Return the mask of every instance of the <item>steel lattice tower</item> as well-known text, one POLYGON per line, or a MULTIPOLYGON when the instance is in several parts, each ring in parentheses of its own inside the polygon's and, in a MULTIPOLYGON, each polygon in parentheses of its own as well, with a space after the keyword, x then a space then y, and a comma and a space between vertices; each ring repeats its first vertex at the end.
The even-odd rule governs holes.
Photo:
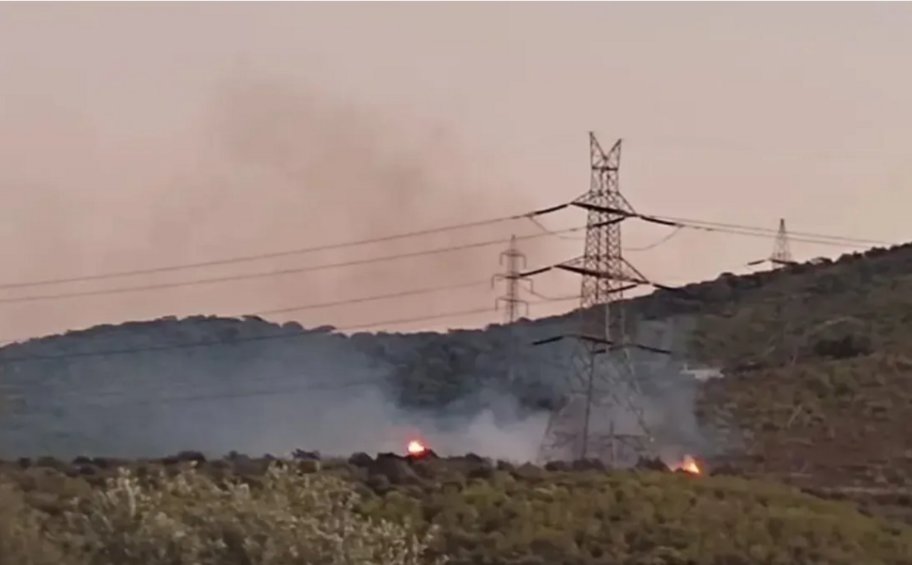
POLYGON ((616 466, 630 453, 640 457, 652 441, 638 399, 640 393, 628 349, 627 327, 621 301, 624 292, 646 280, 622 255, 621 221, 637 214, 619 190, 619 170, 622 141, 617 141, 609 152, 605 153, 594 134, 590 132, 590 190, 573 204, 588 210, 585 250, 581 258, 557 267, 582 275, 579 332, 575 337, 573 372, 568 394, 562 407, 552 414, 539 455, 540 460, 563 459, 569 447, 571 457, 600 459, 616 466), (625 429, 619 429, 617 417, 624 409, 632 416, 625 429), (594 416, 608 416, 600 426, 593 421, 594 416), (625 446, 627 454, 618 453, 625 446))
POLYGON ((526 268, 526 256, 517 248, 515 234, 511 239, 507 250, 501 253, 500 258, 501 265, 506 264, 506 272, 495 276, 493 281, 506 280, 506 295, 496 298, 495 308, 499 308, 501 303, 505 304, 504 318, 507 325, 514 322, 519 318, 520 306, 525 308, 528 315, 528 302, 519 297, 520 268, 526 268))
MULTIPOLYGON (((510 238, 508 249, 500 254, 500 265, 506 264, 506 272, 502 274, 496 274, 492 279, 492 286, 499 280, 506 281, 506 294, 495 299, 495 309, 499 308, 501 303, 505 304, 504 318, 507 325, 513 324, 519 317, 520 308, 524 307, 527 316, 529 305, 527 301, 520 298, 519 292, 520 288, 519 283, 523 279, 519 268, 526 268, 526 256, 517 248, 515 235, 510 238)), ((507 365, 506 374, 507 383, 513 384, 515 378, 516 360, 516 346, 514 338, 508 336, 506 361, 507 365)))
POLYGON ((770 261, 775 265, 784 265, 793 263, 789 242, 784 219, 780 219, 778 231, 770 261))

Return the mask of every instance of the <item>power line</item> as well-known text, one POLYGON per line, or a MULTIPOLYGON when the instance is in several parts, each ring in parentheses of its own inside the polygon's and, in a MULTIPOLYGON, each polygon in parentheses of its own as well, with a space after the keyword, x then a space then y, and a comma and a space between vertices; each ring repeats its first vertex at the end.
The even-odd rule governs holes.
POLYGON ((636 247, 626 247, 622 250, 632 252, 637 252, 650 250, 658 247, 669 241, 674 237, 680 233, 683 227, 677 227, 666 235, 653 243, 644 246, 636 247))
MULTIPOLYGON (((379 263, 383 262, 486 247, 510 242, 510 237, 491 240, 388 255, 340 262, 233 275, 197 279, 165 283, 159 283, 127 287, 116 287, 86 291, 39 295, 31 295, 18 297, 0 298, 0 304, 6 304, 96 296, 195 286, 282 276, 340 268, 379 263)), ((517 240, 526 240, 539 238, 550 234, 532 234, 516 237, 517 240)), ((585 229, 585 227, 561 229, 558 233, 567 233, 585 229)))
MULTIPOLYGON (((640 214, 627 214, 627 217, 636 218, 649 222, 680 228, 737 235, 774 239, 778 238, 778 231, 760 227, 726 223, 712 222, 700 220, 687 220, 675 217, 640 214)), ((896 245, 890 242, 812 233, 806 232, 790 232, 789 240, 806 243, 842 247, 869 248, 876 245, 883 246, 896 245)))
POLYGON ((551 230, 539 221, 533 217, 530 217, 529 220, 539 229, 546 234, 551 235, 559 239, 571 240, 576 241, 581 241, 585 240, 585 236, 579 237, 570 237, 561 235, 558 231, 551 230))
MULTIPOLYGON (((739 232, 754 232, 758 234, 767 234, 767 237, 774 239, 778 236, 778 229, 733 223, 727 223, 671 216, 657 215, 652 215, 649 217, 680 224, 692 228, 703 228, 709 231, 719 231, 729 233, 735 233, 730 230, 735 230, 739 232)), ((789 236, 791 240, 802 240, 814 243, 821 243, 826 240, 836 244, 840 242, 847 244, 865 244, 869 246, 885 246, 894 245, 893 242, 808 232, 789 230, 789 236)))
MULTIPOLYGON (((475 287, 488 284, 488 279, 480 279, 473 281, 413 289, 382 294, 330 301, 291 306, 265 310, 243 312, 233 315, 234 317, 251 316, 262 316, 326 308, 361 303, 428 294, 450 290, 475 287)), ((30 337, 9 338, 0 341, 0 345, 11 344, 36 338, 30 337)))
MULTIPOLYGON (((507 240, 492 240, 473 244, 445 247, 404 254, 370 258, 356 261, 319 265, 285 270, 281 272, 271 272, 240 275, 233 277, 220 277, 219 281, 223 279, 233 279, 256 278, 326 269, 379 262, 401 258, 425 255, 502 243, 507 240)), ((105 289, 83 293, 71 293, 60 295, 34 296, 0 299, 0 304, 91 295, 100 295, 110 293, 141 291, 156 288, 207 284, 215 281, 208 279, 199 281, 186 281, 141 287, 131 287, 119 289, 105 289)), ((253 312, 254 315, 265 315, 335 306, 350 303, 363 302, 413 294, 423 294, 437 291, 433 289, 420 289, 413 291, 408 291, 379 296, 304 305, 253 312)), ((651 249, 666 242, 682 228, 699 229, 705 231, 769 238, 775 238, 775 234, 754 233, 744 232, 727 227, 710 227, 684 224, 657 242, 647 247, 651 249)), ((582 227, 554 231, 541 226, 543 233, 520 237, 520 239, 530 239, 543 236, 582 230, 582 227)), ((758 228, 744 225, 744 229, 773 232, 767 228, 758 228)), ((832 241, 816 241, 812 242, 830 245, 842 245, 832 241)), ((669 221, 681 221, 681 218, 663 216, 659 217, 669 221)), ((6 340, 2 343, 22 342, 22 338, 6 340)), ((738 226, 738 224, 721 224, 713 221, 713 225, 728 226, 738 226)), ((807 241, 793 236, 791 240, 807 241)), ((821 236, 835 238, 840 236, 821 236)), ((544 299, 541 294, 533 293, 544 299)), ((452 288, 461 287, 461 283, 452 288)), ((875 240, 858 240, 872 242, 875 240)), ((439 289, 451 288, 447 286, 439 289)))
MULTIPOLYGON (((741 230, 732 228, 703 226, 703 225, 680 223, 683 228, 701 231, 712 232, 734 235, 753 237, 758 237, 766 239, 776 239, 776 234, 772 233, 755 232, 748 229, 741 230)), ((872 245, 863 243, 852 243, 848 241, 840 241, 824 239, 814 239, 807 237, 803 237, 790 235, 790 241, 817 245, 828 246, 843 248, 868 249, 872 245)), ((894 245, 893 243, 882 242, 878 245, 894 245)))
MULTIPOLYGON (((630 217, 638 217, 647 221, 654 221, 672 227, 679 228, 667 236, 652 244, 643 247, 625 248, 624 251, 646 251, 660 246, 677 235, 680 229, 686 229, 735 235, 775 239, 778 234, 776 230, 761 227, 730 223, 726 223, 669 216, 635 214, 630 217)), ((841 247, 866 248, 873 246, 892 246, 893 242, 807 232, 796 232, 789 230, 789 240, 804 243, 841 247)), ((536 227, 543 232, 561 239, 580 241, 585 238, 560 236, 558 231, 551 230, 539 221, 529 218, 536 227)))
MULTIPOLYGON (((78 292, 5 298, 0 298, 0 304, 82 297, 219 283, 228 281, 243 280, 286 275, 374 263, 501 244, 509 240, 497 239, 472 243, 350 261, 202 279, 78 292)), ((363 240, 318 246, 304 249, 201 263, 117 273, 94 275, 90 278, 101 278, 198 266, 242 261, 260 258, 351 246, 481 225, 522 218, 530 219, 544 233, 520 236, 516 239, 532 239, 549 235, 555 236, 585 229, 581 227, 558 230, 550 230, 535 220, 536 216, 545 215, 573 205, 569 203, 525 214, 451 225, 363 240)), ((650 249, 666 242, 683 228, 759 237, 776 238, 773 229, 668 216, 648 216, 634 213, 630 215, 676 227, 675 231, 653 244, 639 250, 650 249)), ((262 315, 334 306, 348 303, 359 302, 416 294, 435 292, 435 289, 417 289, 393 294, 316 304, 312 304, 255 312, 262 315)), ((887 242, 804 232, 793 232, 792 240, 831 245, 849 245, 841 242, 861 242, 887 245, 887 242)), ((15 283, 16 287, 32 284, 45 284, 51 281, 38 281, 34 283, 15 283)), ((52 281, 87 280, 84 276, 52 281)), ((460 287, 458 285, 438 288, 442 289, 460 287)), ((12 285, 0 285, 1 289, 12 285)))
MULTIPOLYGON (((678 227, 667 235, 655 242, 644 246, 636 247, 624 247, 622 251, 627 251, 636 252, 650 250, 663 244, 679 233, 683 227, 678 227)), ((584 241, 586 236, 564 236, 550 229, 532 216, 528 219, 540 230, 559 239, 577 241, 584 241)))
POLYGON ((307 310, 318 309, 353 304, 419 295, 428 294, 444 291, 486 285, 488 282, 487 278, 468 282, 401 291, 378 295, 316 303, 258 311, 247 314, 259 316, 302 311, 307 310))
POLYGON ((270 252, 205 261, 131 270, 115 271, 104 273, 0 284, 0 289, 8 289, 88 281, 167 272, 188 269, 233 264, 258 260, 306 254, 322 251, 339 249, 439 233, 518 220, 541 213, 541 210, 529 213, 447 225, 371 238, 326 244, 288 250, 270 252))
MULTIPOLYGON (((196 268, 233 264, 271 258, 299 255, 316 252, 390 241, 523 219, 527 219, 546 234, 563 239, 578 240, 561 235, 582 229, 550 230, 534 218, 567 208, 570 204, 562 204, 529 213, 447 225, 371 238, 326 244, 290 250, 271 252, 184 264, 21 282, 0 284, 0 290, 45 286, 167 272, 196 268)), ((298 269, 293 269, 228 276, 206 279, 79 292, 19 297, 0 299, 0 303, 13 303, 99 295, 208 284, 298 273, 396 259, 400 256, 389 257, 298 269)), ((759 237, 775 237, 774 232, 768 228, 677 217, 652 215, 647 218, 662 220, 685 228, 759 237)), ((794 241, 827 245, 843 245, 861 247, 872 245, 891 245, 891 242, 804 232, 791 232, 794 241)), ((468 245, 404 255, 407 257, 505 243, 504 239, 468 245)), ((645 248, 635 248, 630 251, 639 251, 654 248, 671 238, 673 234, 666 239, 645 248)), ((522 240, 537 236, 521 236, 522 240)))

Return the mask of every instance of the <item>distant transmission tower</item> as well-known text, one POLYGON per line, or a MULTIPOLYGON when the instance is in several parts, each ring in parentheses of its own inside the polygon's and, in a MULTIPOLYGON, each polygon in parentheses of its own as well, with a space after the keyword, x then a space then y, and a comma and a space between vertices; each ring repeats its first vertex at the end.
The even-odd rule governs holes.
POLYGON ((496 299, 494 308, 499 308, 501 304, 505 304, 504 317, 507 324, 515 322, 519 317, 520 307, 524 308, 528 316, 528 302, 519 297, 519 283, 521 276, 520 269, 526 267, 526 256, 517 248, 515 235, 511 237, 508 249, 500 254, 500 262, 502 266, 506 262, 506 273, 495 275, 492 283, 501 280, 506 281, 506 294, 496 299))
POLYGON ((641 456, 649 449, 652 439, 638 400, 641 395, 629 352, 629 346, 652 349, 630 343, 621 300, 625 291, 647 282, 644 276, 622 256, 621 221, 638 215, 619 190, 619 173, 621 141, 617 141, 608 153, 604 152, 594 134, 590 132, 590 190, 572 204, 588 211, 585 251, 581 258, 555 267, 582 275, 579 333, 542 340, 538 345, 572 337, 575 342, 573 371, 568 394, 561 408, 552 413, 538 457, 543 461, 568 458, 598 458, 613 466, 621 464, 623 460, 641 456), (617 419, 624 411, 627 416, 622 423, 617 419))
MULTIPOLYGON (((769 259, 774 268, 786 266, 794 263, 791 254, 788 235, 786 229, 784 218, 780 218, 779 226, 772 253, 769 259)), ((776 336, 778 349, 780 354, 784 354, 786 348, 787 336, 789 332, 789 318, 785 316, 786 308, 785 300, 787 301, 789 295, 783 295, 781 299, 776 301, 776 312, 779 328, 776 336)))
MULTIPOLYGON (((499 308, 500 304, 505 304, 504 319, 508 326, 514 323, 519 317, 520 308, 523 308, 528 317, 529 303, 519 297, 519 285, 521 278, 531 285, 532 281, 522 278, 519 268, 526 268, 526 256, 517 248, 515 235, 511 237, 508 249, 500 254, 500 265, 506 264, 506 273, 494 275, 492 282, 492 286, 499 280, 506 281, 506 294, 495 299, 495 308, 499 308)), ((517 352, 515 337, 508 336, 506 356, 507 363, 506 380, 511 386, 516 378, 517 352)))
POLYGON ((789 242, 784 219, 780 219, 779 227, 776 239, 774 245, 774 249, 770 258, 771 262, 777 265, 785 265, 793 263, 789 242))
POLYGON ((789 239, 784 219, 780 219, 779 226, 772 253, 768 258, 752 261, 746 264, 750 267, 768 262, 772 264, 773 268, 794 264, 795 262, 792 257, 790 249, 789 239))

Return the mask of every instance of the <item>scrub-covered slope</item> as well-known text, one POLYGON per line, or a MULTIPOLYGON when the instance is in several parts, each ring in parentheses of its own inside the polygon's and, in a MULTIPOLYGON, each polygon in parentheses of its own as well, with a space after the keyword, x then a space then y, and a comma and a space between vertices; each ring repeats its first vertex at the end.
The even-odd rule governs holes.
POLYGON ((431 562, 435 555, 448 555, 452 564, 690 564, 723 565, 761 563, 841 565, 869 564, 900 565, 912 561, 912 529, 864 515, 847 504, 822 500, 782 486, 755 480, 645 471, 606 472, 600 469, 549 471, 530 466, 515 467, 474 457, 412 461, 390 456, 371 457, 361 454, 347 462, 306 460, 290 463, 290 469, 272 474, 266 470, 273 462, 242 457, 198 463, 195 475, 157 480, 158 462, 130 463, 136 482, 105 483, 118 474, 108 461, 84 461, 71 465, 48 462, 42 467, 3 466, 0 470, 0 480, 14 485, 0 492, 0 545, 4 535, 50 552, 49 542, 64 538, 80 549, 64 552, 70 559, 47 562, 81 565, 86 548, 97 565, 127 562, 112 559, 127 550, 146 557, 142 565, 197 562, 202 563, 269 565, 296 550, 317 551, 324 546, 313 541, 313 518, 326 517, 323 529, 343 536, 340 552, 365 550, 385 541, 393 555, 398 547, 410 547, 394 527, 366 536, 363 516, 407 525, 420 536, 436 525, 436 533, 422 559, 408 563, 431 562), (351 513, 340 507, 333 512, 325 496, 311 490, 331 487, 333 495, 346 494, 320 475, 339 477, 360 496, 351 513), (23 505, 36 509, 36 518, 52 535, 38 535, 24 520, 23 505), (251 490, 218 490, 235 481, 247 482, 251 490), (297 524, 298 535, 291 535, 290 523, 297 524), (347 523, 348 532, 331 530, 347 523), (3 509, 20 507, 15 516, 3 509))

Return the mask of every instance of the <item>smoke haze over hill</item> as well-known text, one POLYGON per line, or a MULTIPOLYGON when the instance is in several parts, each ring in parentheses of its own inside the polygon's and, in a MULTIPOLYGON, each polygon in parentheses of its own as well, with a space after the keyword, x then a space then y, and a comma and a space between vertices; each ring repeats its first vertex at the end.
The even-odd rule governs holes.
MULTIPOLYGON (((561 319, 447 334, 356 334, 350 337, 321 330, 306 333, 293 323, 282 327, 258 320, 193 318, 104 327, 0 349, 4 372, 2 393, 6 400, 0 431, 0 450, 7 455, 80 455, 155 456, 191 449, 219 455, 231 451, 281 454, 299 448, 332 454, 403 450, 408 440, 419 436, 441 454, 475 453, 519 461, 535 459, 549 413, 542 404, 566 386, 568 348, 531 348, 528 344, 565 326, 561 319), (217 340, 240 340, 232 345, 167 349, 168 345, 217 340), (510 360, 504 340, 514 340, 521 352, 510 360), (513 383, 504 380, 509 362, 515 363, 513 383), (90 355, 118 350, 123 354, 90 355)), ((693 379, 681 374, 679 365, 643 356, 635 359, 649 397, 648 415, 670 449, 683 446, 707 448, 693 418, 693 379)))

